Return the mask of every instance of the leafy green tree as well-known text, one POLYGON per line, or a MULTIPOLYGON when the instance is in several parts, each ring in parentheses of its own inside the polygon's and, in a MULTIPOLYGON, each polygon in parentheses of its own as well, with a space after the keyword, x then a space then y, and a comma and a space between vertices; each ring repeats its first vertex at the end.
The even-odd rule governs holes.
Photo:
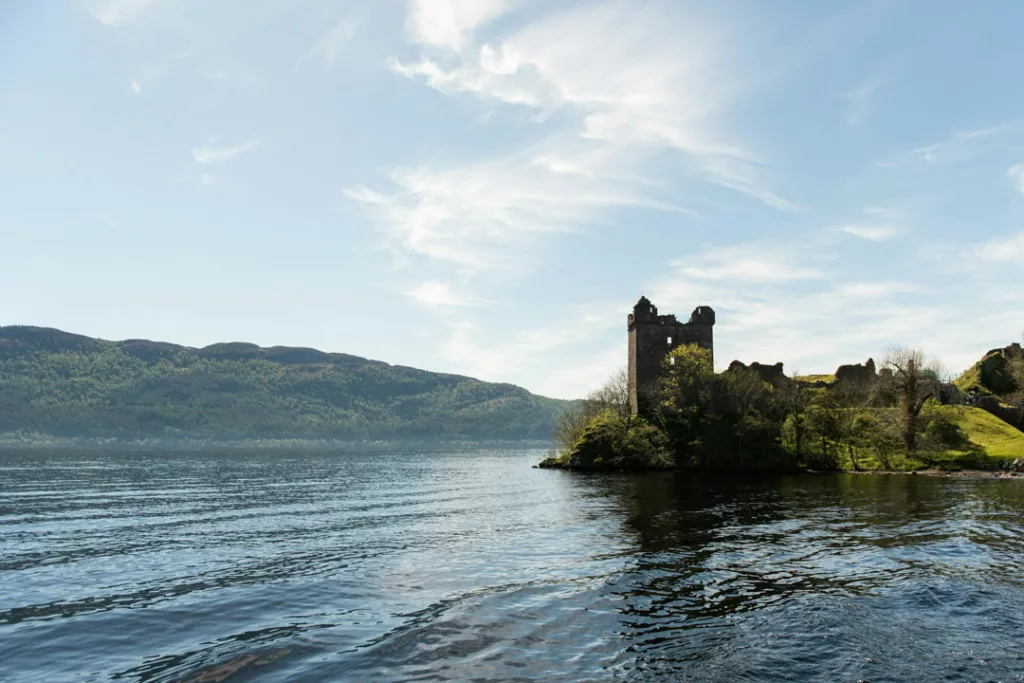
POLYGON ((711 354, 708 350, 692 344, 675 347, 663 360, 663 370, 654 394, 656 408, 654 419, 675 441, 677 450, 682 452, 693 462, 699 460, 708 423, 708 415, 711 410, 716 381, 711 354))

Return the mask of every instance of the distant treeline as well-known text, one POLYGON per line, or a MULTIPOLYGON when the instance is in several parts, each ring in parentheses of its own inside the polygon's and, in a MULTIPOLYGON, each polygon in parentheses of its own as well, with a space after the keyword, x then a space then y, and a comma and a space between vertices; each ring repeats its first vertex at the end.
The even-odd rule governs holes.
POLYGON ((0 328, 0 441, 49 437, 74 438, 250 440, 254 439, 357 440, 385 439, 508 440, 549 439, 558 415, 568 402, 536 396, 519 387, 388 364, 346 354, 330 354, 312 349, 284 347, 264 348, 242 343, 219 344, 199 349, 143 340, 111 342, 45 328, 14 326, 0 328))

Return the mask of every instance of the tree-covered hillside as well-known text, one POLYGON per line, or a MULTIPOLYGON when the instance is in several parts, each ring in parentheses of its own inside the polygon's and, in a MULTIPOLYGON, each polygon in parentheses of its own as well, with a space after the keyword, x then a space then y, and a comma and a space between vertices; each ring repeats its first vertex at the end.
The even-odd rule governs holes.
POLYGON ((557 415, 566 402, 533 395, 519 387, 391 365, 345 354, 330 354, 312 349, 283 347, 263 348, 243 343, 217 344, 199 349, 143 340, 111 342, 39 327, 0 327, 0 437, 8 439, 35 436, 188 439, 492 439, 549 439, 557 415))

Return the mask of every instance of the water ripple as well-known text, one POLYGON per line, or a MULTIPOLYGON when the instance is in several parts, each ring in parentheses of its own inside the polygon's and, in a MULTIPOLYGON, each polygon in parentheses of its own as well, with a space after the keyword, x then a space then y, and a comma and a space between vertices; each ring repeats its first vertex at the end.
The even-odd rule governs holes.
POLYGON ((531 469, 540 452, 467 450, 448 452, 224 452, 196 453, 0 452, 0 680, 23 681, 400 681, 673 680, 1024 681, 1023 481, 852 476, 721 479, 672 474, 588 477, 531 469))

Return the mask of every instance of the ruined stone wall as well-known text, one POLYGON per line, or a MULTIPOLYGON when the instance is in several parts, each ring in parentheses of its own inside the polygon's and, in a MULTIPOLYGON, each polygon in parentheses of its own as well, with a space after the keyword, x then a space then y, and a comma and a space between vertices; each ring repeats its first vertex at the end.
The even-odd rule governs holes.
POLYGON ((683 344, 695 344, 710 351, 713 358, 713 339, 714 311, 708 307, 698 307, 691 316, 690 321, 683 323, 678 321, 674 315, 658 315, 657 309, 645 297, 641 297, 627 321, 629 336, 628 359, 628 372, 630 403, 634 414, 644 413, 643 398, 655 384, 662 370, 662 363, 671 350, 683 344))
POLYGON ((754 362, 748 366, 738 360, 734 360, 729 366, 728 370, 741 369, 748 369, 757 373, 764 382, 770 383, 776 385, 782 383, 786 378, 784 372, 784 367, 782 361, 771 365, 754 362))

